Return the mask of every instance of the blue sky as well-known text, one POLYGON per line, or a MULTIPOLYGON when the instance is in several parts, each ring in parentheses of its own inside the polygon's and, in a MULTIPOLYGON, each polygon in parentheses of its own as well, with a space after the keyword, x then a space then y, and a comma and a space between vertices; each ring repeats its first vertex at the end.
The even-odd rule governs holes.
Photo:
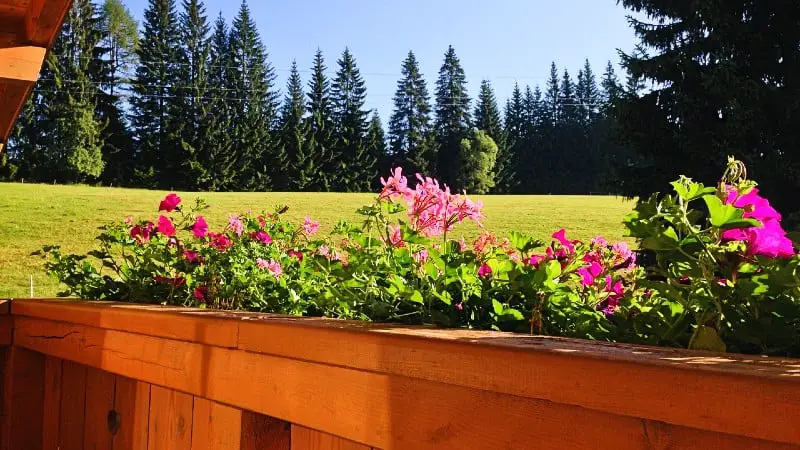
MULTIPOLYGON (((400 1, 373 0, 250 0, 249 5, 278 77, 278 85, 283 92, 291 60, 296 59, 306 82, 315 49, 322 48, 330 72, 335 71, 336 61, 346 45, 353 51, 366 82, 368 91, 367 108, 377 108, 384 123, 388 122, 401 63, 409 50, 414 50, 431 92, 445 51, 452 43, 466 72, 471 96, 475 97, 481 79, 486 78, 492 82, 499 101, 504 102, 516 80, 522 85, 544 85, 551 61, 555 61, 561 72, 566 67, 574 77, 587 57, 598 75, 602 72, 608 59, 617 62, 617 48, 629 51, 637 42, 625 19, 627 12, 613 0, 407 0, 400 1)), ((230 23, 240 5, 240 0, 206 0, 207 13, 213 21, 220 10, 230 23)), ((127 0, 127 4, 139 22, 148 0, 127 0)))

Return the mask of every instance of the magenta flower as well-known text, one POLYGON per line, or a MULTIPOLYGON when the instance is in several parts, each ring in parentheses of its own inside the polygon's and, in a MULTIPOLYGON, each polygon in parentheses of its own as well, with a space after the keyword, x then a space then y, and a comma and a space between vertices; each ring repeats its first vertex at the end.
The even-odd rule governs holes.
POLYGON ((305 217, 303 227, 306 234, 309 235, 315 234, 318 230, 320 225, 319 223, 314 221, 309 217, 305 217))
POLYGON ((218 251, 223 252, 227 251, 231 246, 232 248, 233 243, 228 237, 223 234, 219 233, 207 233, 210 240, 209 244, 218 251))
POLYGON ((546 259, 546 255, 535 254, 531 256, 530 257, 526 262, 528 265, 535 267, 533 268, 538 268, 542 261, 546 259))
POLYGON ((233 231, 237 236, 241 236, 244 231, 244 225, 240 218, 236 216, 232 215, 229 218, 229 223, 226 229, 233 231))
POLYGON ((576 271, 582 278, 581 284, 586 286, 592 285, 597 277, 603 272, 603 267, 598 262, 592 261, 589 266, 580 268, 576 271))
POLYGON ((130 229, 130 235, 140 245, 150 240, 152 234, 154 229, 154 225, 152 222, 148 222, 144 225, 136 225, 130 229))
POLYGON ((158 232, 168 237, 175 236, 176 232, 175 226, 169 218, 165 216, 161 215, 158 220, 158 224, 157 228, 158 232))
POLYGON ((205 303, 208 297, 208 288, 205 286, 199 286, 195 288, 193 292, 194 298, 201 302, 205 303))
POLYGON ((407 179, 402 174, 402 167, 397 167, 392 171, 392 175, 385 180, 382 176, 380 180, 383 188, 379 196, 380 199, 389 198, 393 198, 399 196, 406 196, 411 192, 407 185, 407 179))
POLYGON ((184 258, 191 264, 193 264, 197 263, 202 264, 203 262, 202 258, 199 253, 199 252, 191 250, 185 250, 183 254, 184 258))
POLYGON ((181 202, 181 198, 175 193, 169 193, 160 203, 159 207, 159 211, 171 212, 176 209, 181 202))
POLYGON ((267 233, 263 231, 259 231, 259 232, 250 233, 250 237, 255 240, 260 242, 265 245, 271 244, 273 241, 270 235, 267 233))
POLYGON ((563 228, 553 234, 552 238, 557 240, 561 245, 563 249, 564 249, 570 254, 574 253, 575 248, 574 246, 574 242, 566 239, 566 232, 563 228))
POLYGON ((597 236, 591 240, 591 242, 594 246, 601 247, 607 247, 609 244, 605 239, 603 236, 597 236))
POLYGON ((390 244, 394 247, 399 248, 405 246, 402 236, 402 232, 400 227, 390 226, 388 227, 389 231, 389 236, 390 244))
POLYGON ((744 209, 743 217, 759 220, 762 224, 761 226, 726 230, 721 235, 722 241, 744 241, 747 245, 747 256, 761 255, 769 258, 791 258, 795 253, 793 242, 787 236, 780 224, 781 216, 769 203, 766 199, 758 195, 758 191, 755 187, 741 196, 733 186, 727 186, 728 196, 725 202, 739 208, 744 209))
POLYGON ((482 264, 477 273, 479 277, 484 278, 485 278, 492 274, 492 270, 489 265, 484 263, 485 264, 482 264))
POLYGON ((208 233, 208 225, 206 221, 203 216, 198 216, 195 221, 191 228, 194 236, 198 238, 204 238, 208 233))
POLYGON ((257 258, 256 262, 258 267, 263 269, 267 269, 276 279, 279 278, 282 273, 282 268, 279 262, 275 261, 274 259, 266 260, 261 258, 257 258))
POLYGON ((304 256, 302 252, 295 250, 289 250, 287 253, 288 256, 291 257, 298 259, 298 261, 302 262, 304 256))

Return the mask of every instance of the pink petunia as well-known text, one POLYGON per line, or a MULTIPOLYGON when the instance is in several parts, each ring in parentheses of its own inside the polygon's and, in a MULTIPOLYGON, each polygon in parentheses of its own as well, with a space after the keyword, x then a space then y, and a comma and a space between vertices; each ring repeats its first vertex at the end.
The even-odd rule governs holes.
POLYGON ((265 245, 272 244, 273 240, 269 234, 263 231, 259 231, 259 232, 250 233, 250 237, 255 240, 260 242, 265 245))
POLYGON ((164 215, 159 216, 157 228, 158 232, 168 237, 175 236, 176 232, 175 226, 169 218, 164 215))
POLYGON ((203 261, 201 256, 200 256, 199 252, 191 250, 185 250, 183 254, 184 258, 191 264, 193 264, 197 263, 202 264, 203 261))
POLYGON ((275 261, 274 259, 266 260, 261 258, 257 258, 256 262, 258 267, 270 271, 275 278, 279 278, 282 273, 282 268, 279 262, 275 261))
POLYGON ((309 217, 305 217, 303 227, 306 234, 309 235, 315 234, 318 230, 320 225, 319 223, 314 221, 309 217))
POLYGON ((569 254, 574 253, 575 247, 574 242, 570 241, 566 238, 566 230, 563 228, 553 234, 552 238, 557 240, 561 244, 562 248, 566 250, 569 254))
POLYGON ((241 236, 244 231, 244 225, 240 218, 236 216, 232 215, 229 217, 229 221, 227 229, 233 231, 237 236, 241 236))
POLYGON ((136 225, 130 229, 130 235, 140 245, 150 240, 152 234, 155 227, 152 222, 148 222, 144 225, 136 225))
POLYGON ((589 266, 580 268, 576 271, 582 278, 581 285, 587 286, 592 285, 597 277, 603 272, 603 267, 598 262, 592 261, 589 266))
POLYGON ((233 243, 228 237, 223 234, 219 233, 207 233, 210 240, 209 244, 218 251, 223 252, 227 251, 231 246, 232 248, 233 243))
POLYGON ((304 256, 302 252, 295 250, 289 250, 287 253, 288 256, 291 257, 298 259, 298 261, 302 262, 304 256))
POLYGON ((527 259, 526 263, 529 265, 535 267, 533 268, 538 268, 542 261, 546 260, 546 255, 534 254, 527 259))
POLYGON ((205 303, 205 302, 208 298, 208 288, 205 286, 199 286, 195 288, 193 292, 194 298, 201 302, 205 303))
POLYGON ((161 201, 159 207, 159 211, 171 212, 175 210, 181 202, 181 198, 175 193, 170 193, 161 201))
POLYGON ((191 228, 194 236, 198 238, 203 238, 207 236, 208 232, 208 225, 206 221, 203 216, 198 216, 195 221, 191 228))
POLYGON ((490 266, 489 265, 484 263, 485 264, 482 264, 477 273, 479 277, 484 278, 485 278, 492 274, 492 270, 490 266))

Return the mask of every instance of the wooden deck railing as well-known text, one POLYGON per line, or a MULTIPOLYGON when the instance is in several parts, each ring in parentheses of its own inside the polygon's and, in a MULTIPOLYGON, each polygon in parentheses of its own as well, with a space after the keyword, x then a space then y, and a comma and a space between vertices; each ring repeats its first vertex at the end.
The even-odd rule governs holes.
POLYGON ((673 448, 800 448, 800 360, 722 355, 498 333, 406 327, 328 320, 65 300, 14 300, 0 323, 0 341, 5 347, 1 449, 192 449, 524 449, 611 448, 618 449, 673 448))

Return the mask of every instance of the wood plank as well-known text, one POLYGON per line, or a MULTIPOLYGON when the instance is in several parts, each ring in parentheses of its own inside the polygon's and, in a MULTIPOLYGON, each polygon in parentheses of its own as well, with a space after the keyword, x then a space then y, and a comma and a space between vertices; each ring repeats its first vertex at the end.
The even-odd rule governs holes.
POLYGON ((47 48, 51 47, 60 29, 65 16, 72 2, 71 0, 30 0, 25 20, 25 35, 27 42, 38 46, 47 48))
POLYGON ((64 358, 62 369, 62 380, 60 413, 59 450, 83 450, 87 377, 87 366, 64 358))
POLYGON ((296 425, 292 425, 291 434, 291 450, 370 450, 370 447, 350 441, 325 433, 296 425))
POLYGON ((116 377, 115 409, 120 419, 119 428, 113 436, 113 450, 147 450, 149 421, 150 399, 151 386, 147 383, 120 376, 116 377))
POLYGON ((2 441, 0 448, 11 450, 23 450, 38 449, 42 447, 42 427, 43 421, 45 357, 41 354, 32 352, 23 348, 11 347, 6 353, 4 372, 3 418, 2 441))
POLYGON ((193 396, 158 386, 151 386, 148 450, 191 450, 193 396))
POLYGON ((185 308, 137 305, 105 302, 82 302, 73 300, 58 299, 54 300, 14 300, 12 308, 13 316, 25 316, 80 324, 147 335, 232 348, 237 347, 239 321, 234 319, 223 320, 216 317, 205 317, 210 312, 197 309, 189 311, 185 308))
POLYGON ((290 450, 291 446, 291 425, 288 423, 275 418, 249 411, 244 411, 242 415, 241 436, 241 450, 290 450))
POLYGON ((10 307, 11 301, 7 299, 0 299, 0 315, 6 315, 10 314, 10 307))
POLYGON ((192 450, 240 450, 240 439, 242 423, 242 411, 237 409, 202 398, 196 396, 194 403, 192 426, 192 450))
MULTIPOLYGON (((98 367, 110 371, 293 423, 382 449, 462 449, 466 441, 474 448, 594 448, 598 436, 603 436, 604 444, 611 448, 646 448, 649 438, 640 418, 617 415, 575 406, 405 377, 356 370, 267 355, 68 324, 19 317, 15 330, 15 344, 98 367)), ((783 416, 785 409, 776 409, 770 414, 753 420, 743 432, 765 435, 777 441, 792 437, 797 427, 789 427, 778 434, 768 434, 774 422, 793 421, 796 415, 783 416)), ((760 402, 768 385, 749 386, 746 397, 729 397, 729 405, 741 404, 741 398, 747 398, 747 408, 733 408, 739 413, 730 417, 748 417, 751 404, 760 402)), ((629 373, 585 372, 580 377, 604 376, 607 384, 612 385, 624 373, 626 385, 629 373)), ((655 391, 658 396, 674 397, 688 385, 666 384, 655 391), (664 386, 681 386, 665 395, 664 386)), ((696 430, 696 447, 718 440, 715 433, 696 430)), ((744 446, 757 448, 771 443, 741 437, 737 440, 744 446)), ((800 398, 789 390, 783 390, 788 398, 800 398)), ((784 408, 785 401, 777 397, 775 404, 784 408)), ((584 388, 574 376, 575 390, 584 388)), ((663 433, 670 433, 679 428, 665 427, 663 433)), ((694 379, 698 383, 709 374, 694 379)))
POLYGON ((60 414, 61 409, 62 383, 62 370, 63 360, 48 355, 45 360, 44 391, 43 424, 42 450, 59 450, 60 414))
POLYGON ((116 375, 94 368, 89 368, 87 374, 84 437, 84 450, 101 450, 112 449, 112 436, 108 426, 108 414, 114 410, 116 375))
POLYGON ((26 83, 30 84, 36 82, 43 64, 46 51, 46 48, 31 46, 23 46, 19 47, 0 48, 0 81, 26 83))
POLYGON ((32 84, 18 84, 0 83, 0 142, 6 142, 13 128, 15 122, 32 88, 32 84))
POLYGON ((13 328, 13 317, 9 315, 0 315, 0 347, 5 346, 9 346, 12 344, 13 328))

